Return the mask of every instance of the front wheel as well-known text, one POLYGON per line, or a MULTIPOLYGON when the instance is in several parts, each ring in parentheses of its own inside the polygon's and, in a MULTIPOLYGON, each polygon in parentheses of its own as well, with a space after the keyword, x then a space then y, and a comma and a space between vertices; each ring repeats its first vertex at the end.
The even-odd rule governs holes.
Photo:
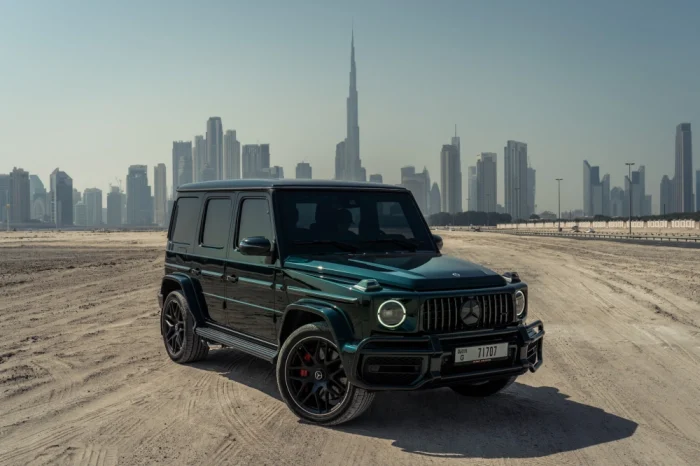
POLYGON ((464 396, 477 397, 485 397, 493 395, 509 387, 516 379, 516 377, 511 377, 509 378, 499 379, 473 384, 467 384, 451 386, 450 388, 457 393, 464 396))
POLYGON ((288 407, 300 418, 319 425, 337 425, 348 421, 362 414, 370 405, 374 398, 374 393, 352 385, 347 378, 338 349, 326 324, 321 322, 317 322, 304 325, 291 334, 283 344, 278 358, 276 374, 279 392, 288 407))

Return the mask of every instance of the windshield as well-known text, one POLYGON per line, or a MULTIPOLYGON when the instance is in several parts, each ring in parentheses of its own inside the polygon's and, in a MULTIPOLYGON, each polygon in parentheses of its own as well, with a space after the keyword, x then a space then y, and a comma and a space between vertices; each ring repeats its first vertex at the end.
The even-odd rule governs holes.
POLYGON ((368 253, 435 251, 430 232, 410 193, 406 192, 350 191, 321 191, 317 190, 301 191, 276 192, 276 219, 278 234, 283 254, 368 253))

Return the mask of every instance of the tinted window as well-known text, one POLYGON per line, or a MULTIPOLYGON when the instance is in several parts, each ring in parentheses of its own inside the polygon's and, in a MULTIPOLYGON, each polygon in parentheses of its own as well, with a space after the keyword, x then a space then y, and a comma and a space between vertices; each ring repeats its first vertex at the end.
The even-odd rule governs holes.
POLYGON ((239 225, 239 231, 237 237, 238 242, 245 238, 256 236, 262 236, 273 242, 272 228, 268 203, 266 199, 245 199, 242 204, 239 225))
POLYGON ((216 248, 224 248, 228 238, 232 206, 231 199, 209 199, 206 205, 204 224, 201 241, 202 246, 216 248))
POLYGON ((190 244, 194 235, 194 228, 198 223, 198 219, 200 202, 198 198, 178 198, 176 205, 174 224, 171 240, 175 243, 186 244, 190 244))
POLYGON ((286 253, 297 253, 382 252, 422 250, 435 251, 430 235, 410 193, 402 192, 355 191, 315 191, 302 191, 276 192, 275 197, 278 227, 284 234, 278 239, 285 244, 286 253))

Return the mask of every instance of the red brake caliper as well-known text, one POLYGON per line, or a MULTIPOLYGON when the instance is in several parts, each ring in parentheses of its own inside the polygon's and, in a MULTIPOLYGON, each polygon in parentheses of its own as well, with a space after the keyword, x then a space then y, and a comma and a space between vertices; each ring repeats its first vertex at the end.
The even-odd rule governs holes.
MULTIPOLYGON (((303 358, 306 363, 310 362, 312 358, 310 354, 308 352, 303 358)), ((305 377, 309 376, 308 375, 308 371, 305 369, 301 369, 300 372, 300 376, 305 377)))

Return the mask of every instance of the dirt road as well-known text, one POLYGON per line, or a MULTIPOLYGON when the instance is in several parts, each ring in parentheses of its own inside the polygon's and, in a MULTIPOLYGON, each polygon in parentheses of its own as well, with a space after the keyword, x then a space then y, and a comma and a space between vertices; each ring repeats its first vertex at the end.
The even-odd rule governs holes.
POLYGON ((530 285, 531 317, 545 321, 545 365, 535 374, 527 374, 501 395, 485 400, 463 399, 447 389, 413 393, 381 393, 365 416, 338 428, 321 428, 300 423, 278 398, 272 366, 232 350, 214 350, 207 361, 187 366, 171 363, 159 338, 156 293, 162 273, 164 235, 151 233, 16 233, 0 234, 0 464, 69 464, 92 465, 132 464, 379 465, 404 464, 700 464, 700 268, 700 250, 554 238, 518 237, 488 233, 444 233, 446 252, 480 262, 499 271, 517 270, 530 285))

